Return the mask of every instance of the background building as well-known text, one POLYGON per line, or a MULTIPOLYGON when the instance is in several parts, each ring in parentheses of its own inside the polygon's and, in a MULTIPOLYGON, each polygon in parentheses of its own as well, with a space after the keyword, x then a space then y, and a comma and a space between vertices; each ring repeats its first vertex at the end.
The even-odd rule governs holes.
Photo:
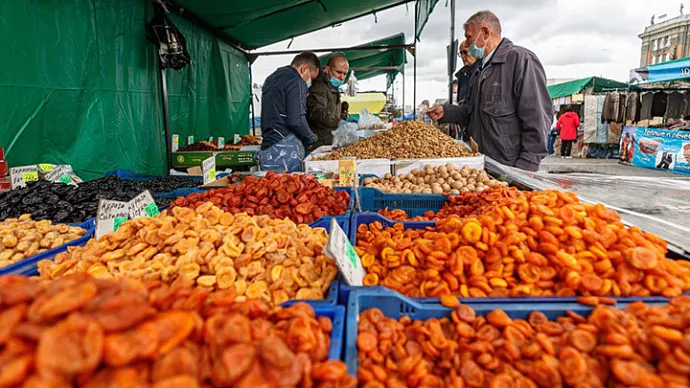
POLYGON ((666 14, 658 16, 652 16, 650 23, 639 37, 642 41, 640 65, 642 67, 657 64, 684 57, 690 55, 690 14, 686 15, 683 11, 685 6, 681 5, 680 12, 677 16, 669 18, 666 14))

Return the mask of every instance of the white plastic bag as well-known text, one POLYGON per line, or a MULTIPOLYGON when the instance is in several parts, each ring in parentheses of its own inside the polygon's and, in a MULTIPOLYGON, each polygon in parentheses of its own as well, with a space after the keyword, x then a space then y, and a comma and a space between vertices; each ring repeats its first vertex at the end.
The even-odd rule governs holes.
POLYGON ((333 144, 334 148, 338 148, 350 145, 354 143, 359 140, 357 133, 358 129, 358 125, 354 123, 346 122, 342 122, 338 128, 334 131, 332 131, 333 137, 333 144))
POLYGON ((382 120, 378 117, 370 113, 367 109, 363 109, 359 115, 358 124, 360 129, 385 129, 386 127, 382 120))

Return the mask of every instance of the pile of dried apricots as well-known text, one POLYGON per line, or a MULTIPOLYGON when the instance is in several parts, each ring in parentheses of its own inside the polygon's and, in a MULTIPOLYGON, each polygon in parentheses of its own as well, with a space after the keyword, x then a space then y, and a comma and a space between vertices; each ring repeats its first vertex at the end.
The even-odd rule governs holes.
POLYGON ((195 209, 176 207, 152 218, 140 218, 126 222, 116 231, 106 234, 99 239, 92 239, 83 247, 74 247, 56 257, 54 261, 48 260, 39 262, 38 267, 41 279, 50 280, 75 272, 85 272, 99 279, 117 278, 126 276, 146 280, 158 280, 169 283, 184 277, 200 286, 222 290, 233 289, 240 299, 260 299, 271 304, 280 304, 291 299, 322 299, 337 274, 337 268, 333 260, 321 252, 327 241, 326 229, 294 224, 291 220, 272 219, 267 216, 250 216, 244 213, 230 214, 208 202, 195 209))
POLYGON ((358 386, 365 388, 432 387, 620 387, 624 386, 649 387, 686 387, 690 385, 690 320, 690 297, 681 296, 673 299, 665 306, 649 306, 641 302, 632 303, 623 310, 605 306, 596 307, 587 318, 572 312, 553 321, 540 312, 531 312, 527 319, 511 319, 503 310, 494 310, 481 317, 468 305, 461 305, 447 317, 412 321, 407 315, 398 320, 385 317, 379 309, 366 310, 360 314, 358 325, 358 386))
POLYGON ((117 280, 96 280, 83 273, 70 275, 48 283, 39 283, 25 277, 11 275, 0 278, 0 386, 49 387, 144 387, 167 388, 222 387, 353 387, 356 379, 347 375, 345 366, 341 361, 327 360, 333 323, 326 317, 317 317, 309 305, 301 303, 285 308, 272 308, 260 301, 236 302, 234 290, 211 292, 200 287, 193 288, 184 280, 169 286, 157 281, 143 282, 129 278, 117 280))
POLYGON ((214 189, 201 193, 193 193, 186 197, 177 198, 170 207, 185 207, 196 208, 209 201, 224 210, 233 214, 238 213, 246 213, 250 215, 267 215, 273 218, 282 219, 287 218, 299 224, 310 223, 322 217, 344 215, 348 209, 350 196, 346 191, 337 191, 323 185, 312 175, 300 174, 278 174, 270 172, 263 178, 247 177, 239 183, 223 189, 214 189))
POLYGON ((667 247, 665 241, 657 236, 623 224, 618 213, 603 206, 581 203, 575 194, 561 191, 521 192, 514 189, 499 188, 486 190, 478 194, 474 216, 467 216, 441 210, 442 218, 437 221, 436 227, 419 230, 405 229, 401 223, 385 230, 380 223, 359 226, 357 232, 357 251, 367 272, 364 285, 382 285, 412 297, 439 297, 449 295, 469 297, 586 296, 656 296, 675 297, 690 289, 690 261, 666 259, 667 247))

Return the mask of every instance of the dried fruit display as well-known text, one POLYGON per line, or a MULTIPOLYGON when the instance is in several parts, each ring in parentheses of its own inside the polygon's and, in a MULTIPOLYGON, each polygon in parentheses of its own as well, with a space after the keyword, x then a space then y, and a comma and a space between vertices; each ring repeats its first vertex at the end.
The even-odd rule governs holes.
POLYGON ((322 160, 337 160, 349 157, 354 157, 360 159, 373 159, 377 158, 400 159, 445 158, 476 156, 472 152, 462 145, 455 142, 453 138, 440 132, 437 128, 421 122, 413 121, 406 121, 391 129, 361 140, 349 146, 334 151, 325 156, 322 160))
POLYGON ((53 224, 47 220, 36 221, 32 220, 30 215, 26 214, 16 218, 9 218, 4 221, 0 222, 0 268, 4 267, 37 255, 75 240, 85 235, 86 230, 79 227, 74 227, 63 224, 53 224))
MULTIPOLYGON (((128 201, 138 194, 145 190, 150 190, 152 194, 169 192, 179 188, 187 188, 196 187, 200 182, 184 177, 160 177, 146 181, 137 181, 123 180, 115 176, 108 176, 91 181, 81 183, 77 186, 41 181, 30 183, 25 187, 0 194, 0 221, 10 217, 16 218, 23 214, 31 214, 33 219, 39 220, 48 219, 55 222, 72 223, 81 223, 96 216, 99 200, 104 199, 128 201)), ((162 199, 155 199, 159 207, 169 205, 170 200, 162 199)))
POLYGON ((690 297, 678 297, 665 306, 650 306, 638 301, 621 310, 606 306, 596 307, 586 319, 573 311, 552 321, 539 311, 532 312, 527 319, 512 319, 503 310, 494 310, 481 317, 468 305, 460 305, 448 317, 412 321, 407 315, 398 320, 385 317, 378 308, 362 312, 359 317, 357 342, 359 366, 358 379, 360 387, 546 387, 686 387, 690 385, 690 322, 686 319, 690 306, 690 297))
POLYGON ((450 163, 443 166, 433 167, 427 164, 423 170, 413 169, 410 174, 394 176, 387 174, 383 178, 369 177, 363 180, 364 187, 378 189, 386 193, 425 194, 443 194, 456 196, 462 193, 480 192, 492 187, 507 186, 507 182, 500 182, 489 177, 485 171, 467 167, 459 169, 450 163))
POLYGON ((576 296, 677 296, 690 289, 690 261, 666 259, 667 247, 665 242, 657 236, 623 224, 618 213, 603 206, 580 203, 575 194, 557 191, 544 191, 497 198, 491 211, 483 208, 481 216, 463 218, 455 214, 438 221, 436 227, 425 230, 404 230, 402 223, 383 230, 381 223, 358 226, 356 251, 368 273, 364 279, 365 285, 382 285, 413 297, 438 297, 449 294, 465 297, 576 296))
POLYGON ((331 216, 344 215, 348 209, 350 197, 346 191, 336 191, 319 183, 312 175, 288 174, 278 174, 270 172, 264 177, 247 177, 238 184, 222 189, 212 190, 202 193, 195 193, 185 197, 180 197, 172 203, 171 208, 182 206, 195 208, 209 201, 226 211, 234 214, 244 212, 253 215, 267 215, 273 218, 283 219, 287 218, 299 224, 312 222, 324 216, 331 216))
POLYGON ((337 268, 333 260, 322 254, 322 249, 328 239, 325 229, 293 224, 290 220, 278 220, 263 216, 249 216, 243 213, 234 215, 224 212, 209 202, 196 209, 179 207, 165 211, 153 218, 140 218, 126 222, 116 231, 90 241, 83 247, 76 247, 56 256, 55 261, 46 260, 37 263, 41 279, 53 279, 75 272, 86 272, 99 279, 121 278, 125 276, 147 280, 159 280, 168 284, 182 277, 201 286, 223 290, 233 289, 240 299, 260 299, 270 303, 279 304, 291 299, 322 299, 337 274, 337 268))
POLYGON ((156 281, 141 282, 130 278, 118 280, 97 280, 85 274, 73 274, 52 282, 39 283, 22 276, 0 277, 0 357, 3 361, 0 386, 59 387, 269 387, 354 386, 355 379, 346 375, 346 367, 341 361, 327 360, 333 323, 326 317, 316 317, 313 308, 301 302, 287 308, 272 308, 260 301, 237 302, 233 291, 210 292, 182 281, 169 286, 156 281))

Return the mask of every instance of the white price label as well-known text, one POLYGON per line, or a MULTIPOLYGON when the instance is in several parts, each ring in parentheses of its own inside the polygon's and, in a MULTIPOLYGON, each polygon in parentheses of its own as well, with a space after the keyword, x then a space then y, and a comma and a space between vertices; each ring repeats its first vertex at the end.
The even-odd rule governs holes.
POLYGON ((212 136, 211 136, 208 141, 212 143, 214 141, 214 137, 212 136))
POLYGON ((187 143, 189 145, 193 144, 194 142, 194 136, 188 136, 187 143))
POLYGON ((338 269, 348 285, 355 286, 363 286, 363 279, 365 275, 365 271, 359 258, 351 244, 346 234, 338 224, 336 219, 332 219, 328 241, 324 249, 325 254, 335 260, 338 269))
POLYGON ((135 219, 144 216, 152 217, 160 213, 160 212, 152 196, 148 190, 146 190, 128 202, 128 209, 129 219, 135 219))
POLYGON ((172 137, 172 152, 177 152, 179 149, 179 135, 177 134, 173 134, 172 137))
POLYGON ((100 200, 99 203, 97 212, 95 237, 98 239, 105 234, 117 230, 121 224, 128 220, 129 216, 128 203, 119 201, 107 200, 100 200))
POLYGON ((233 144, 236 144, 240 142, 241 140, 241 135, 237 134, 234 135, 233 144))
MULTIPOLYGON (((68 171, 62 166, 55 166, 50 173, 46 174, 45 179, 51 182, 61 182, 65 184, 77 185, 77 180, 72 178, 74 177, 79 178, 75 176, 77 175, 72 174, 68 171)), ((81 182, 80 178, 78 182, 81 182)))
POLYGON ((222 150, 222 148, 223 150, 225 145, 225 141, 224 137, 219 137, 218 140, 218 149, 222 150))
POLYGON ((10 172, 12 188, 14 189, 22 187, 25 187, 27 182, 38 181, 38 165, 30 165, 28 166, 24 166, 11 168, 10 172))
POLYGON ((215 155, 203 160, 202 164, 203 176, 203 181, 205 185, 216 180, 216 164, 215 155))

